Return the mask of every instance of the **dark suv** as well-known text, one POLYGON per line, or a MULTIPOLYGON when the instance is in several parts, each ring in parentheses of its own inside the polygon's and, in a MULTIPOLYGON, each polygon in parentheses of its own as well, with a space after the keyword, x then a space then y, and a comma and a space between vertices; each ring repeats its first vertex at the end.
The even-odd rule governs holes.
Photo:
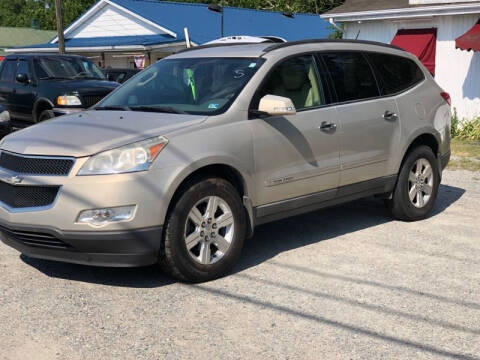
POLYGON ((94 105, 119 85, 114 82, 107 81, 102 71, 93 63, 86 58, 72 55, 47 55, 32 54, 28 55, 8 55, 0 66, 0 102, 9 112, 12 120, 23 120, 37 122, 51 118, 83 110, 94 105))

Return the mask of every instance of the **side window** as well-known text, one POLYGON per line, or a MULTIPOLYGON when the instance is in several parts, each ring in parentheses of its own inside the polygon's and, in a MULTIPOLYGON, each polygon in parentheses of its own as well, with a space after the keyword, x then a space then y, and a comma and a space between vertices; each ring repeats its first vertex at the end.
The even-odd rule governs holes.
POLYGON ((275 95, 290 98, 294 104, 297 110, 307 109, 313 107, 317 107, 326 104, 324 88, 318 79, 315 61, 313 55, 308 55, 289 59, 278 65, 269 75, 256 97, 254 104, 258 106, 258 103, 263 96, 268 95, 275 95))
POLYGON ((377 83, 371 68, 363 55, 357 52, 341 52, 337 53, 326 53, 322 55, 328 70, 331 76, 337 96, 339 102, 345 102, 373 98, 380 95, 377 83))
POLYGON ((16 60, 7 60, 4 66, 0 75, 0 81, 7 81, 12 82, 15 74, 17 64, 16 60))
POLYGON ((21 59, 17 68, 16 74, 26 74, 30 79, 31 77, 30 67, 28 61, 22 60, 21 59))
POLYGON ((373 65, 378 75, 383 94, 390 95, 400 92, 424 80, 424 75, 422 71, 415 62, 409 59, 397 56, 377 53, 369 53, 368 58, 373 65))

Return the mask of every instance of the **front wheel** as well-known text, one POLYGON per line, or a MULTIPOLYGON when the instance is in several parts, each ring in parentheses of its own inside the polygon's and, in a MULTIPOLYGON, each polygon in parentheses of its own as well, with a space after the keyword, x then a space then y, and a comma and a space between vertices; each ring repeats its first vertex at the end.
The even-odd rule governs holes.
POLYGON ((54 114, 53 110, 45 110, 41 112, 38 118, 38 122, 42 122, 53 118, 55 117, 55 112, 54 114))
POLYGON ((432 211, 438 192, 440 181, 438 163, 431 149, 426 146, 419 146, 409 153, 400 171, 396 187, 392 199, 387 202, 389 208, 395 218, 406 221, 414 221, 423 219, 432 211))
POLYGON ((161 248, 159 262, 162 268, 171 275, 183 281, 196 282, 208 281, 225 275, 233 266, 240 256, 246 234, 246 228, 247 222, 244 208, 237 190, 228 182, 219 178, 209 178, 204 180, 197 181, 180 196, 171 211, 165 224, 164 237, 161 248))

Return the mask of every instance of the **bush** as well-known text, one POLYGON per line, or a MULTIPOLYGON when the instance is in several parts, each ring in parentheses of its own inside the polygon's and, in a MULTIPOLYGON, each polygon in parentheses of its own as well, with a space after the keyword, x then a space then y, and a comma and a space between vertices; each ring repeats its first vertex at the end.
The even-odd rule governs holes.
POLYGON ((456 138, 464 140, 480 141, 480 116, 472 120, 467 120, 459 121, 457 113, 455 108, 452 118, 451 131, 452 138, 456 138))

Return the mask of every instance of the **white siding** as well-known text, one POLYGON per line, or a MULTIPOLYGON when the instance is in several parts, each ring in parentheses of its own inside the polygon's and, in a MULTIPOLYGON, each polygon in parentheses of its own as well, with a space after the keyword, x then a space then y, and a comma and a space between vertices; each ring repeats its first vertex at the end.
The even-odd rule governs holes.
POLYGON ((480 14, 473 15, 439 16, 430 20, 392 21, 367 21, 360 23, 346 23, 346 31, 344 37, 349 39, 370 40, 390 43, 399 29, 414 28, 437 28, 436 75, 436 80, 441 87, 451 95, 453 107, 457 109, 459 117, 470 119, 480 115, 480 53, 468 52, 455 49, 455 39, 470 29, 478 20, 480 14))
POLYGON ((80 38, 99 37, 122 36, 147 35, 162 34, 162 31, 140 20, 121 10, 110 5, 106 5, 79 27, 69 34, 68 33, 68 38, 80 38))

